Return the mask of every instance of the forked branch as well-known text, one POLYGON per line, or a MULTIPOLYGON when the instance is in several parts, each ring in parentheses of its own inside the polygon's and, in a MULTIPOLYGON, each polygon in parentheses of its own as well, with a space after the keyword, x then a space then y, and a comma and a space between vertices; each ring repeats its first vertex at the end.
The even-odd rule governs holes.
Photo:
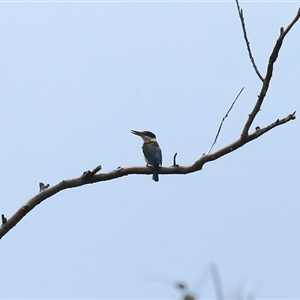
POLYGON ((263 81, 263 83, 255 105, 251 113, 250 113, 248 118, 242 131, 242 137, 246 137, 255 117, 261 108, 263 102, 267 92, 273 73, 274 64, 277 59, 280 50, 284 39, 287 34, 293 26, 298 20, 300 16, 300 7, 295 17, 291 23, 289 24, 285 30, 284 30, 283 26, 280 30, 280 33, 278 38, 275 44, 269 59, 266 75, 263 81))

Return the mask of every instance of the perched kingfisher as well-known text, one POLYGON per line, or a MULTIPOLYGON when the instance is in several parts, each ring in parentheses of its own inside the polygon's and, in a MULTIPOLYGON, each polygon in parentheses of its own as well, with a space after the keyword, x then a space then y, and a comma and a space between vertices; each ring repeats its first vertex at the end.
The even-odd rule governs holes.
POLYGON ((132 133, 139 136, 143 139, 144 142, 142 147, 145 160, 147 164, 147 165, 151 165, 153 168, 153 174, 152 179, 157 182, 159 181, 158 174, 158 169, 162 164, 162 153, 158 143, 157 143, 155 134, 149 131, 145 131, 139 132, 140 131, 131 130, 131 134, 132 133))

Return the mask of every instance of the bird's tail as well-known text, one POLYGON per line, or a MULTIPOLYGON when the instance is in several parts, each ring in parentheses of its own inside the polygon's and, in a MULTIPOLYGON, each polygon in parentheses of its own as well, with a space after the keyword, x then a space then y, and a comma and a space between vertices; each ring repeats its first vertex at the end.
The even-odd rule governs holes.
POLYGON ((153 174, 152 179, 156 182, 160 181, 159 180, 158 173, 158 167, 153 167, 153 174))

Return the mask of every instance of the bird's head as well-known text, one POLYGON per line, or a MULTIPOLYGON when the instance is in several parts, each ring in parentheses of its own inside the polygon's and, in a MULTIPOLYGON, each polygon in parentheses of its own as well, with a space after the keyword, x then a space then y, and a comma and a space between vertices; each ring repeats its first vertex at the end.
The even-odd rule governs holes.
POLYGON ((143 139, 144 142, 149 141, 156 141, 156 135, 149 131, 141 131, 141 132, 139 131, 131 130, 131 133, 139 136, 143 139))

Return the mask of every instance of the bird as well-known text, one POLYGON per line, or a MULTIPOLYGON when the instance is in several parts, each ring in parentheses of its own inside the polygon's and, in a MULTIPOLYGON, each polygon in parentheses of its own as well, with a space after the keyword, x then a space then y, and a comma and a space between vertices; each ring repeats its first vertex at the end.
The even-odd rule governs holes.
POLYGON ((147 164, 147 166, 150 165, 153 167, 153 174, 152 179, 156 182, 160 181, 159 180, 158 173, 158 169, 162 164, 162 153, 158 143, 157 142, 155 134, 149 131, 141 131, 131 130, 131 133, 140 136, 143 140, 143 145, 142 147, 145 160, 147 164))

